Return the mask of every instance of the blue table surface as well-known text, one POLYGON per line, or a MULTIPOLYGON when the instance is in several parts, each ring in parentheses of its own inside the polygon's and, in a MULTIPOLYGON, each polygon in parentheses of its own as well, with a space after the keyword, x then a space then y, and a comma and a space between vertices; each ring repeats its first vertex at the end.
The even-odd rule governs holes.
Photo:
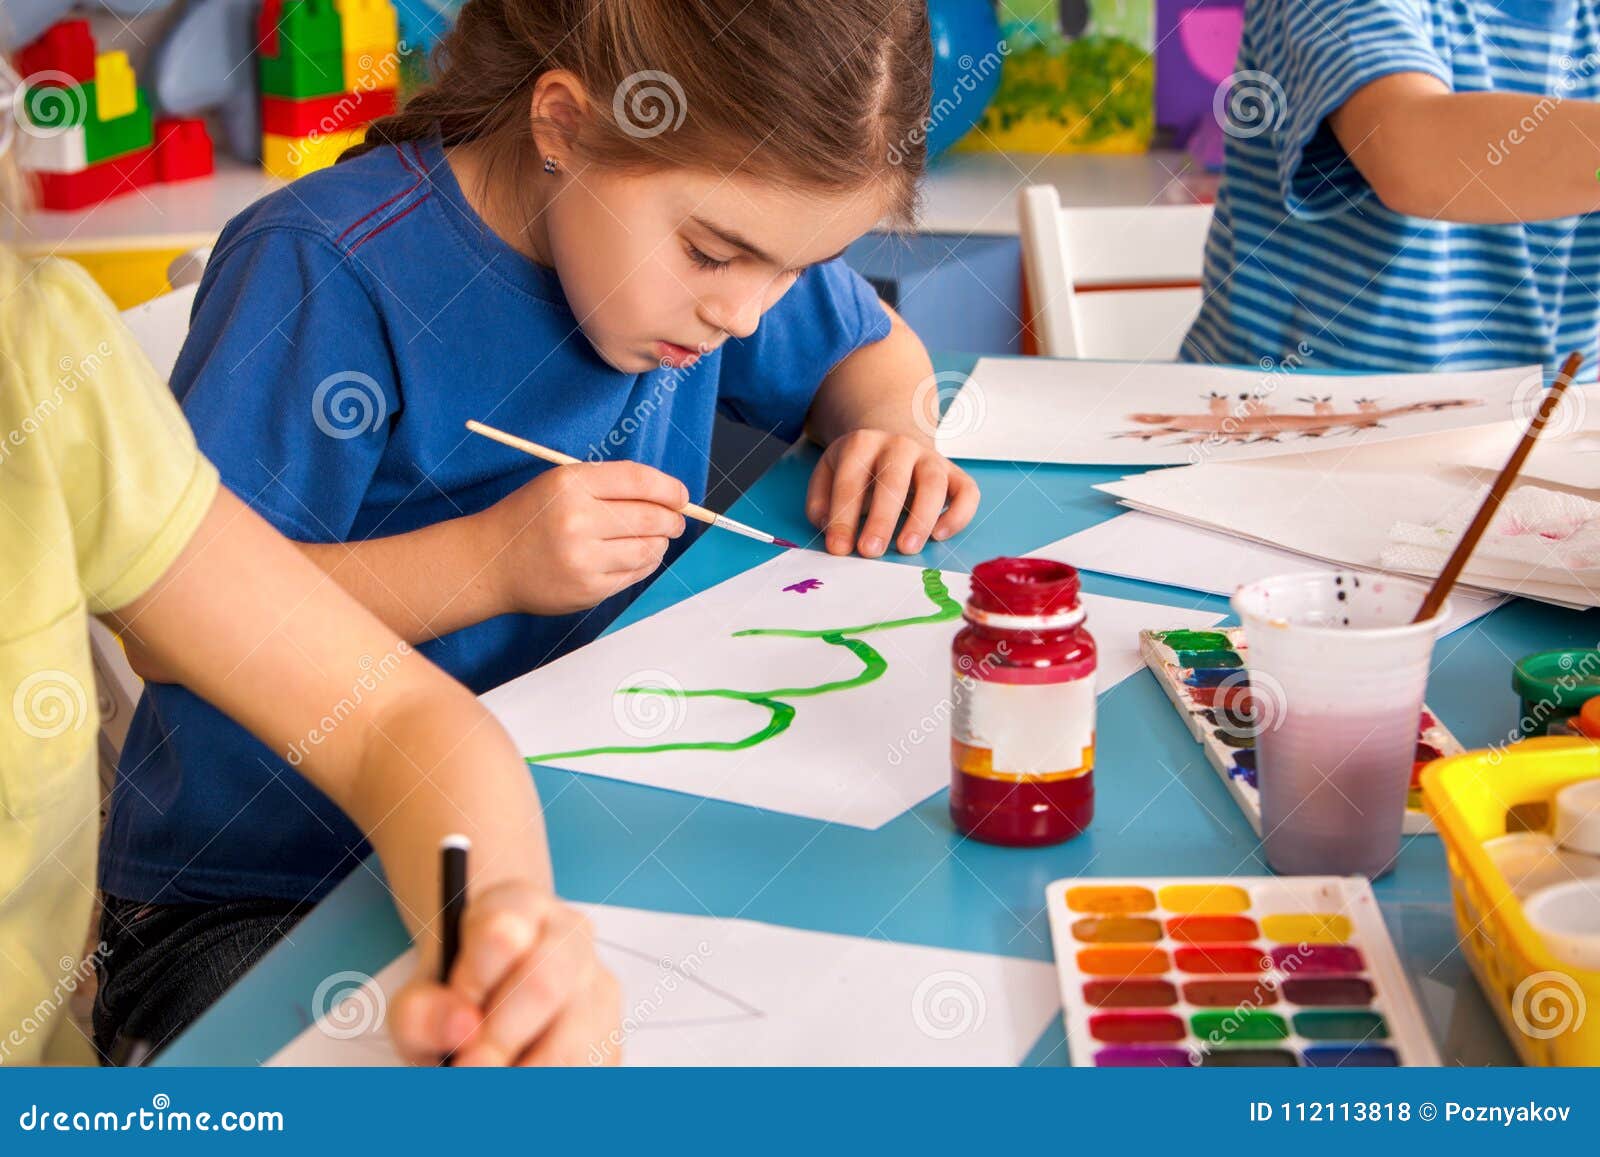
MULTIPOLYGON (((1053 959, 1043 901, 1046 883, 1066 876, 1265 875, 1258 840, 1153 678, 1142 671, 1102 696, 1098 729, 1095 822, 1086 834, 1065 844, 1037 850, 1001 849, 957 837, 943 791, 873 832, 555 769, 536 768, 560 891, 569 899, 701 915, 754 919, 787 926, 1046 960, 1053 959)), ((308 1025, 312 995, 319 981, 342 969, 376 973, 408 944, 373 861, 354 872, 242 980, 158 1058, 158 1064, 245 1065, 263 1062, 308 1025)), ((1458 951, 1444 855, 1437 836, 1409 836, 1395 870, 1374 889, 1446 1064, 1512 1064, 1516 1058, 1458 951)), ((1130 469, 981 462, 966 464, 984 492, 981 510, 966 532, 904 561, 966 572, 986 558, 1023 553, 1120 513, 1114 500, 1090 487, 1129 474, 1130 469)), ((1513 660, 1538 649, 1594 644, 1579 614, 1519 599, 1439 643, 1428 702, 1469 749, 1503 739, 1515 726, 1518 704, 1508 685, 1513 660)), ((647 589, 613 629, 651 614, 772 557, 772 549, 730 534, 706 534, 647 589)), ((733 516, 802 542, 814 539, 801 502, 817 450, 803 445, 779 461, 730 511, 733 516)), ((1088 573, 1084 588, 1095 593, 1226 613, 1223 597, 1088 573)), ((1028 1064, 1068 1064, 1059 1018, 1030 1051, 1028 1064)), ((950 354, 935 359, 939 370, 968 372, 974 358, 950 354)))

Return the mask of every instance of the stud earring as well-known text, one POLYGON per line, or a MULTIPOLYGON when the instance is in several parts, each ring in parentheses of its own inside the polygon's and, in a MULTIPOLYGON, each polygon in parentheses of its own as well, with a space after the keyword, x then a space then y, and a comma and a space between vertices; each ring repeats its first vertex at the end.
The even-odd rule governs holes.
POLYGON ((558 169, 558 161, 554 155, 548 155, 544 158, 543 167, 546 174, 555 174, 558 169))

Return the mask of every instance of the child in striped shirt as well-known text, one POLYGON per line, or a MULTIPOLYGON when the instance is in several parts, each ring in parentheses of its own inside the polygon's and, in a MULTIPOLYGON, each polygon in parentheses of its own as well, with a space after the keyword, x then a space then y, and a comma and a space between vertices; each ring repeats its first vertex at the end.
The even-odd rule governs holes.
POLYGON ((1600 181, 1600 0, 1249 0, 1238 69, 1216 102, 1228 136, 1224 173, 1205 259, 1203 307, 1182 348, 1185 361, 1248 363, 1290 354, 1307 367, 1400 371, 1466 370, 1529 363, 1552 366, 1572 350, 1584 350, 1592 367, 1600 321, 1600 181))

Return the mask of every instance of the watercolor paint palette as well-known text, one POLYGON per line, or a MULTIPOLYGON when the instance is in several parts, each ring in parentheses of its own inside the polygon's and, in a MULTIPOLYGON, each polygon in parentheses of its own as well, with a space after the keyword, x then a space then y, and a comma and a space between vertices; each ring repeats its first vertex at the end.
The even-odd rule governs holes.
MULTIPOLYGON (((1259 837, 1261 830, 1261 812, 1258 788, 1252 694, 1246 669, 1248 651, 1242 627, 1205 629, 1145 630, 1140 635, 1140 653, 1259 837)), ((1419 720, 1417 746, 1403 829, 1406 834, 1433 833, 1433 824, 1423 809, 1418 778, 1423 767, 1435 759, 1463 753, 1464 748, 1426 705, 1419 720)))
POLYGON ((1367 881, 1361 877, 1068 879, 1048 884, 1046 896, 1072 1063, 1080 1067, 1385 1067, 1438 1065, 1440 1060, 1367 881))

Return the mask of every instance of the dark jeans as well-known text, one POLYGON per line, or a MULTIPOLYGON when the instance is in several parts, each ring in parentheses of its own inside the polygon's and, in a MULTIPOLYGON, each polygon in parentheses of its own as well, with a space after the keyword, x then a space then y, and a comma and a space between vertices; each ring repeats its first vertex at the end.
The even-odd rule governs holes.
POLYGON ((171 1042, 284 936, 313 906, 309 904, 275 900, 248 900, 215 905, 156 905, 105 896, 99 934, 107 949, 97 957, 98 989, 93 1012, 95 1043, 103 1057, 112 1057, 119 1038, 143 1041, 155 1052, 171 1042))

